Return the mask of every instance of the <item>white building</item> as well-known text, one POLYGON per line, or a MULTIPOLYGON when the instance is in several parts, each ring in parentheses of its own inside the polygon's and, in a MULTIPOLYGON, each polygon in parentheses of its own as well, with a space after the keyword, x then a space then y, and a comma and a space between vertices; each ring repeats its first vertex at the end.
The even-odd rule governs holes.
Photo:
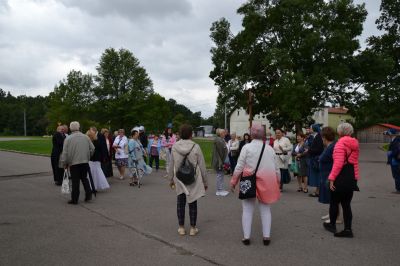
MULTIPOLYGON (((234 110, 231 114, 230 119, 230 132, 235 132, 239 136, 243 136, 244 133, 249 133, 249 115, 244 108, 234 110)), ((316 121, 314 122, 324 125, 328 125, 328 113, 329 107, 324 108, 315 112, 312 118, 316 121)), ((253 116, 253 124, 258 124, 263 126, 267 130, 272 130, 271 125, 267 118, 265 114, 260 113, 253 116)))

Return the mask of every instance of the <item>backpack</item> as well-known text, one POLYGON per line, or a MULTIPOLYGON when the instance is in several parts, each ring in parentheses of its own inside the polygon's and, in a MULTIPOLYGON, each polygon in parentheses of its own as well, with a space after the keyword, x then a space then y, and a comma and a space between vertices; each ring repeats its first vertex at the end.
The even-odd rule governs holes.
POLYGON ((194 183, 195 181, 195 176, 196 170, 194 166, 187 158, 187 157, 191 152, 193 149, 195 145, 196 144, 194 144, 191 150, 185 155, 183 160, 176 172, 176 176, 182 183, 186 185, 190 185, 194 183))

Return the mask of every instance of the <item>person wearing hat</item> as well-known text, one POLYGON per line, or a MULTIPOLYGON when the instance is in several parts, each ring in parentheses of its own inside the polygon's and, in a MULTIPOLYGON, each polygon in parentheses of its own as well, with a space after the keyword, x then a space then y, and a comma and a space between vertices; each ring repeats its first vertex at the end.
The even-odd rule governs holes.
POLYGON ((392 138, 391 139, 387 155, 388 155, 388 159, 387 163, 391 166, 392 175, 395 181, 395 188, 396 190, 392 193, 399 194, 400 194, 400 137, 399 132, 395 129, 391 128, 383 134, 388 135, 392 138))

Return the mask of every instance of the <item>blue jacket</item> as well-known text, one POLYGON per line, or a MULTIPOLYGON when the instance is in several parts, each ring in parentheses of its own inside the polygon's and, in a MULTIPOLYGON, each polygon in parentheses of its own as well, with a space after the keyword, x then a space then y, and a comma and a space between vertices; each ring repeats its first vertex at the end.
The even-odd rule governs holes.
POLYGON ((395 166, 395 165, 399 165, 400 163, 398 159, 400 156, 400 136, 396 136, 391 142, 389 146, 388 153, 387 152, 388 160, 388 164, 395 166))
MULTIPOLYGON (((150 157, 151 153, 151 147, 154 142, 154 139, 150 139, 147 147, 148 154, 150 157)), ((158 153, 159 155, 161 150, 162 144, 161 139, 159 137, 157 147, 158 153)))
POLYGON ((333 153, 336 142, 334 142, 327 146, 319 157, 319 162, 321 178, 323 180, 327 180, 330 173, 332 169, 333 165, 333 153))

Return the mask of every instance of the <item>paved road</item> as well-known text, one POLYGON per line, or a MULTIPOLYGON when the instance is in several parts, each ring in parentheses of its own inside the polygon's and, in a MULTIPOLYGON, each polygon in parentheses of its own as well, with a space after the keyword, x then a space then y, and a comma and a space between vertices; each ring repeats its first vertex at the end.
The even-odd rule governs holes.
POLYGON ((27 175, 31 173, 49 173, 49 158, 0 152, 0 265, 200 265, 250 265, 261 264, 290 265, 398 265, 398 246, 400 235, 398 228, 400 217, 400 196, 391 194, 393 183, 389 169, 384 163, 384 153, 378 149, 378 145, 363 145, 361 159, 361 174, 363 179, 360 183, 361 193, 357 193, 353 202, 354 226, 355 239, 336 239, 322 229, 320 216, 326 214, 328 207, 297 191, 295 181, 288 185, 279 203, 273 206, 272 244, 267 247, 262 246, 260 219, 257 211, 253 221, 252 246, 246 247, 241 244, 241 205, 235 194, 224 198, 217 198, 214 194, 214 175, 210 174, 210 189, 207 196, 199 201, 198 225, 201 231, 197 237, 181 237, 177 235, 176 197, 162 177, 165 173, 161 171, 146 178, 141 189, 129 187, 127 180, 110 179, 111 190, 100 193, 93 202, 76 206, 66 205, 67 197, 60 195, 59 188, 52 184, 52 177, 47 174, 27 175))

